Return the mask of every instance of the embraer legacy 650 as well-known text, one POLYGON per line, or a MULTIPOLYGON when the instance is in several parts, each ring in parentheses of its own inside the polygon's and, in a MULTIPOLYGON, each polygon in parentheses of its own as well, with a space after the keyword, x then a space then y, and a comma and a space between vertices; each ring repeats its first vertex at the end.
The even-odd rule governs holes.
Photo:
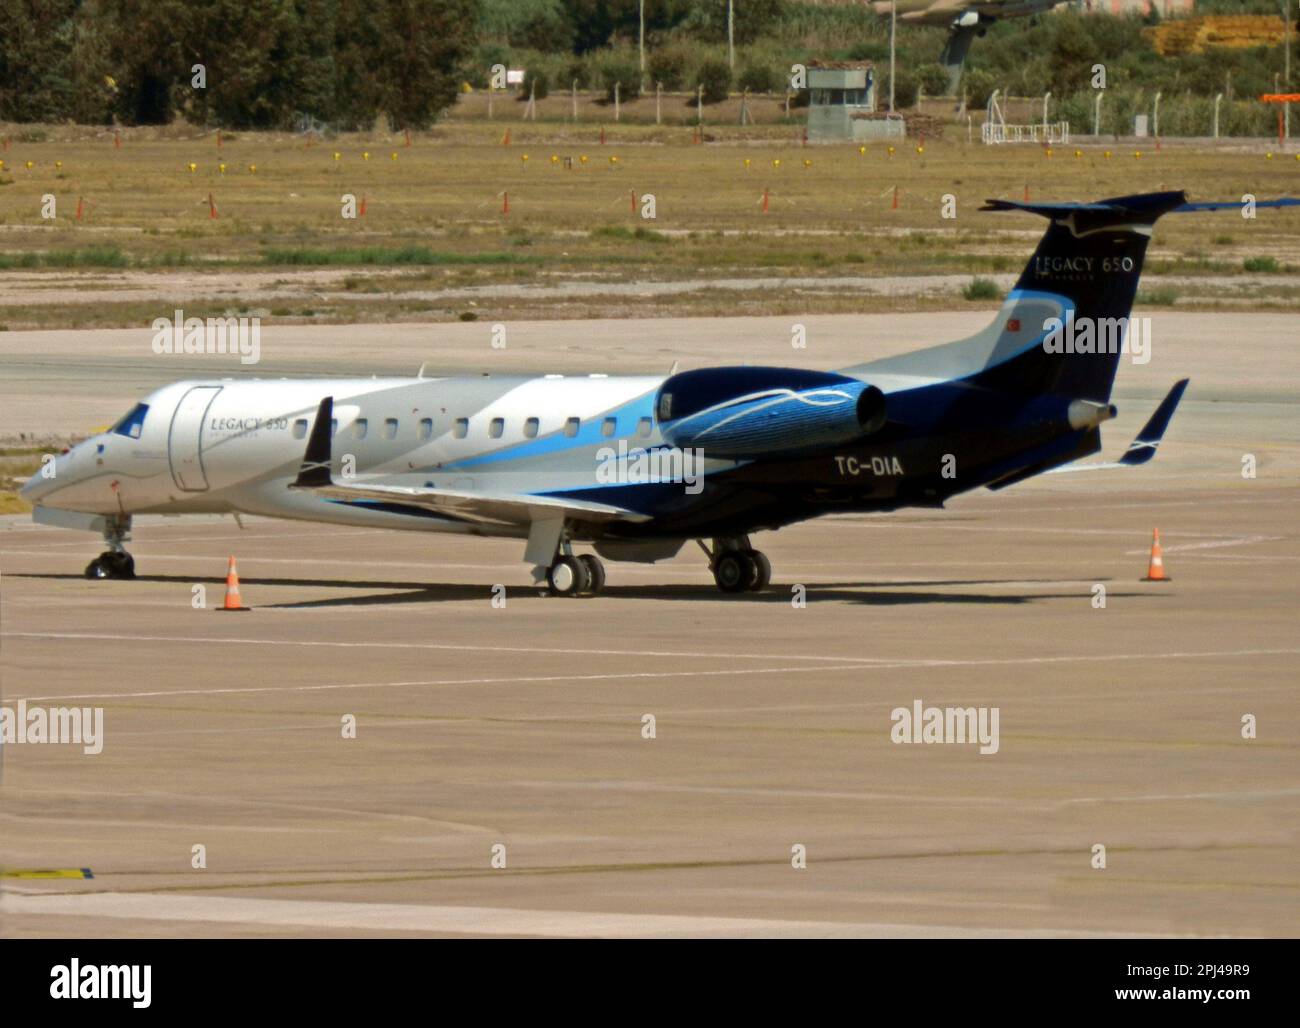
MULTIPOLYGON (((524 558, 555 595, 594 595, 606 580, 600 558, 573 548, 587 543, 608 560, 651 562, 673 557, 688 540, 698 540, 723 592, 761 591, 771 579, 769 560, 751 546, 749 535, 832 512, 875 512, 942 505, 950 496, 980 487, 999 489, 1099 451, 1100 425, 1117 413, 1109 401, 1148 240, 1157 219, 1170 211, 1229 206, 1187 204, 1181 191, 1081 203, 990 202, 984 210, 1023 210, 1045 216, 1050 225, 993 324, 970 338, 831 372, 756 366, 706 368, 668 375, 183 381, 155 390, 110 429, 74 445, 22 488, 40 523, 102 532, 109 549, 85 569, 91 578, 132 578, 135 560, 125 550, 134 514, 243 513, 346 525, 515 537, 525 541, 524 558), (1076 327, 1097 325, 1095 338, 1076 327)), ((1187 383, 1177 383, 1123 457, 1111 464, 1085 464, 1064 470, 1133 466, 1150 460, 1187 383)))

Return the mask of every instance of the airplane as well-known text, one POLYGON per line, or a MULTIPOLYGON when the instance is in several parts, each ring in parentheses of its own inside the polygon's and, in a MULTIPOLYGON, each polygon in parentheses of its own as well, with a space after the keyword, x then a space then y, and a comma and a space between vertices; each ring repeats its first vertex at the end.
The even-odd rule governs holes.
POLYGON ((977 36, 982 37, 994 21, 1041 13, 1063 4, 1066 0, 873 0, 871 7, 875 13, 887 17, 894 11, 898 20, 911 23, 948 26, 949 34, 939 61, 949 71, 949 88, 954 94, 959 86, 962 67, 972 41, 977 36))
POLYGON ((606 582, 601 559, 652 563, 672 557, 691 539, 700 544, 721 592, 761 591, 771 582, 771 562, 750 544, 750 534, 833 513, 943 507, 948 498, 982 487, 998 490, 1047 471, 1138 467, 1151 460, 1187 384, 1178 381, 1124 456, 1110 464, 1074 464, 1101 449, 1100 425, 1117 414, 1109 399, 1148 242, 1157 219, 1172 211, 1228 208, 1235 204, 1188 204, 1183 192, 1158 192, 1086 203, 990 200, 982 210, 1030 212, 1048 219, 1047 229, 992 324, 968 338, 829 372, 787 367, 710 367, 664 375, 243 380, 183 380, 150 393, 109 429, 52 458, 50 474, 34 474, 21 490, 39 523, 101 532, 108 549, 85 568, 90 579, 132 578, 135 559, 125 550, 134 514, 249 514, 316 522, 523 539, 523 557, 553 596, 595 595, 606 582), (1117 327, 1119 333, 1094 351, 1046 345, 1060 325, 1117 327))

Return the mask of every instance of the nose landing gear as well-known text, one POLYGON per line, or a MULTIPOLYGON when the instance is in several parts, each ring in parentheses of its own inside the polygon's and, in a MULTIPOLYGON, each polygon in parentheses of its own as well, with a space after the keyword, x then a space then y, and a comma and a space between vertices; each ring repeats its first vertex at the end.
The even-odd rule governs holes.
POLYGON ((124 543, 130 540, 131 516, 107 517, 103 535, 109 549, 90 562, 84 570, 84 576, 88 579, 133 579, 135 575, 134 558, 124 549, 124 543))

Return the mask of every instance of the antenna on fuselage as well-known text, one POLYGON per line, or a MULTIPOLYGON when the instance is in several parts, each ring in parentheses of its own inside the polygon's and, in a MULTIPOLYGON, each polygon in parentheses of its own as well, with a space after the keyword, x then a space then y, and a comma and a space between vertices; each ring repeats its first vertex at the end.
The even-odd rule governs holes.
POLYGON ((679 366, 679 360, 674 360, 671 367, 669 371, 669 375, 671 376, 676 374, 678 370, 679 366))
POLYGON ((417 373, 417 378, 422 379, 426 376, 424 375, 427 364, 427 361, 422 363, 417 373))

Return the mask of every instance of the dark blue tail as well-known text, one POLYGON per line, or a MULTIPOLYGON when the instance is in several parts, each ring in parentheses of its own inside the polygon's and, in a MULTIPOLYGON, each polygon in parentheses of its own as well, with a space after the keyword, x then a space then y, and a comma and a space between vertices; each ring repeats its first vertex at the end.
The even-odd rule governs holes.
POLYGON ((1019 279, 1002 314, 1007 334, 1041 337, 1052 318, 1086 327, 1087 337, 1081 335, 1080 352, 1052 352, 1052 346, 1033 346, 1010 360, 990 366, 979 376, 980 384, 1014 395, 1050 394, 1105 403, 1108 399, 1127 335, 1130 315, 1152 227, 1161 216, 1184 205, 1185 193, 1165 192, 1114 198, 1090 203, 1026 203, 990 199, 983 211, 1023 210, 1045 216, 1051 223, 1019 279))

